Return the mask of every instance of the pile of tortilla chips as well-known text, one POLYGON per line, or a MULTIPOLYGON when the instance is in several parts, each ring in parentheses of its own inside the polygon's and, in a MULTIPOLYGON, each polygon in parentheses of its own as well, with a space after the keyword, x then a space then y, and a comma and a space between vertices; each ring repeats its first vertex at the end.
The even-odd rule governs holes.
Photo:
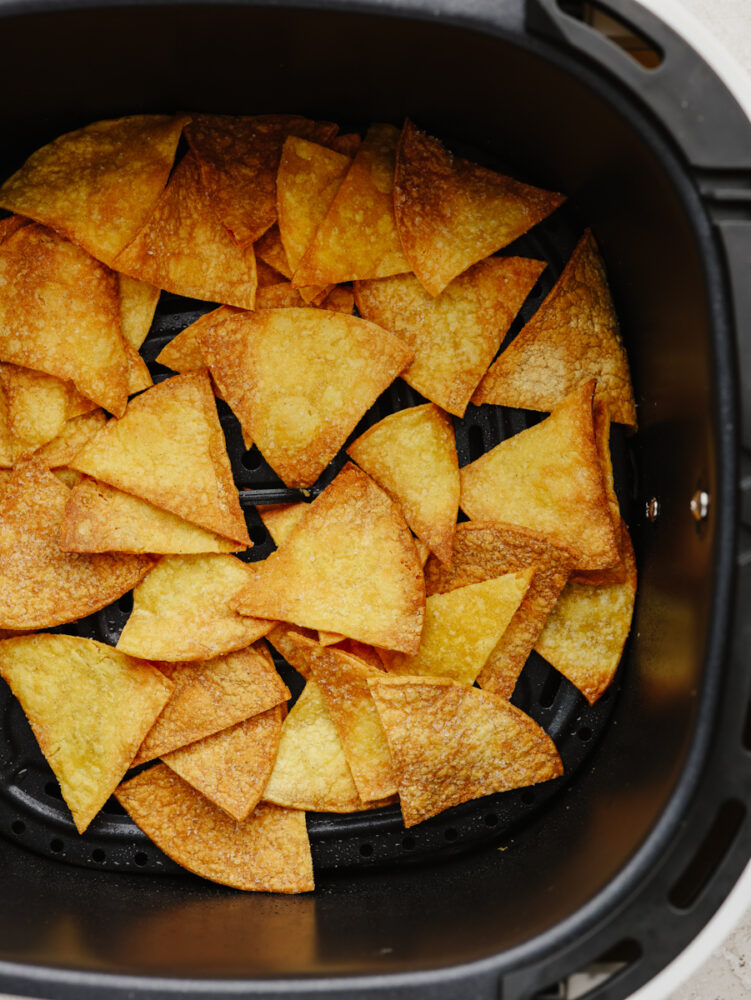
POLYGON ((0 191, 0 286, 0 670, 25 712, 81 834, 112 793, 157 845, 193 873, 244 890, 303 892, 314 887, 305 811, 358 812, 398 801, 407 827, 480 796, 554 779, 564 774, 560 754, 545 730, 508 700, 534 648, 594 703, 612 682, 629 631, 636 588, 635 558, 614 490, 609 443, 611 419, 635 429, 636 412, 627 361, 597 244, 586 230, 548 296, 508 346, 501 344, 547 264, 500 251, 558 209, 565 198, 457 157, 414 125, 373 124, 362 137, 297 115, 226 116, 134 116, 90 125, 37 150, 0 191), (248 559, 247 492, 241 504, 214 398, 218 397, 237 415, 247 449, 255 446, 285 486, 306 489, 309 501, 257 508, 277 548, 265 560, 248 559), (459 469, 454 431, 470 403, 538 410, 550 414, 459 469), (163 290, 214 306, 170 341, 157 359, 177 373, 154 385, 140 354, 163 290), (133 608, 116 646, 46 630, 81 619, 132 591, 133 608), (373 406, 398 377, 420 392, 426 402, 392 412, 373 406), (275 665, 283 659, 303 676, 305 688, 295 701, 275 665), (339 455, 338 473, 322 491, 314 485, 339 455))

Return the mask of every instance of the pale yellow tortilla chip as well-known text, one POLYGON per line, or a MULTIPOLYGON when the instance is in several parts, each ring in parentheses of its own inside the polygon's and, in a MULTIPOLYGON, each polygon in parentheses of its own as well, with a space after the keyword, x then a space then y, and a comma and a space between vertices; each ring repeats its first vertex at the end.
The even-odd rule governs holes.
POLYGON ((23 167, 0 188, 0 206, 32 218, 61 233, 100 260, 109 264, 145 222, 167 182, 172 167, 177 146, 186 118, 161 115, 139 115, 96 123, 62 136, 32 154, 23 167))
POLYGON ((251 546, 227 454, 225 439, 217 414, 214 395, 206 372, 193 372, 167 379, 131 400, 123 418, 112 421, 68 463, 71 467, 222 536, 251 546))
POLYGON ((619 562, 618 540, 613 524, 594 437, 592 406, 594 383, 592 379, 566 397, 545 420, 504 441, 461 471, 461 508, 474 520, 517 524, 545 534, 551 543, 572 551, 579 569, 602 569, 619 562))
POLYGON ((490 693, 442 678, 388 677, 368 679, 391 751, 398 778, 398 789, 405 827, 410 827, 454 805, 489 794, 549 780, 563 774, 561 759, 552 740, 534 721, 504 699, 490 693))
POLYGON ((85 445, 89 441, 107 424, 107 418, 104 412, 98 408, 83 415, 67 420, 60 434, 55 438, 36 452, 35 457, 43 464, 51 468, 56 468, 67 465, 85 445))
POLYGON ((422 394, 452 414, 463 416, 472 395, 496 353, 505 334, 544 267, 544 263, 523 258, 499 257, 480 262, 456 279, 438 297, 431 297, 412 274, 377 281, 356 282, 355 297, 361 315, 398 335, 415 351, 415 359, 401 376, 422 394))
POLYGON ((202 353, 222 394, 241 423, 245 437, 253 440, 268 463, 288 486, 311 486, 338 452, 365 412, 411 360, 412 353, 399 339, 361 318, 319 309, 290 308, 228 316, 201 337, 202 353))
POLYGON ((265 505, 258 505, 256 509, 277 548, 283 543, 300 520, 309 505, 304 502, 289 504, 265 505))
POLYGON ((321 646, 328 646, 337 644, 345 640, 347 637, 339 633, 331 632, 323 630, 318 630, 318 641, 321 646))
POLYGON ((14 441, 17 455, 30 453, 58 436, 64 427, 70 394, 69 384, 53 376, 15 365, 1 364, 0 369, 0 380, 7 404, 8 429, 14 441))
POLYGON ((204 878, 242 890, 286 893, 311 892, 314 888, 312 862, 304 813, 260 803, 242 824, 229 817, 165 765, 157 765, 120 786, 116 792, 117 799, 135 822, 165 854, 190 871, 204 878))
POLYGON ((548 215, 563 202, 564 196, 527 185, 451 154, 440 141, 420 131, 407 119, 402 130, 396 163, 394 202, 398 231, 409 266, 429 294, 438 295, 456 277, 472 265, 506 246, 548 215))
POLYGON ((392 125, 378 124, 370 127, 311 242, 294 273, 293 282, 296 286, 323 285, 348 281, 378 278, 410 271, 411 267, 403 254, 394 218, 393 197, 394 169, 399 133, 392 125))
POLYGON ((336 632, 361 641, 410 653, 417 651, 424 615, 424 578, 412 536, 397 507, 375 483, 349 463, 310 506, 282 546, 265 560, 247 566, 249 581, 232 603, 242 613, 284 621, 314 629, 336 632))
POLYGON ((148 659, 170 661, 207 659, 248 646, 270 630, 275 623, 242 616, 229 608, 228 601, 248 580, 247 566, 234 556, 226 554, 165 556, 135 589, 133 610, 117 643, 117 648, 148 659))
POLYGON ((0 673, 21 703, 41 748, 59 783, 62 795, 70 809, 78 832, 82 833, 110 796, 130 765, 138 746, 169 697, 173 685, 154 666, 119 653, 111 647, 89 639, 59 634, 39 634, 8 639, 0 643, 0 673))
POLYGON ((37 461, 26 461, 17 466, 0 503, 0 628, 23 629, 45 628, 84 617, 111 603, 133 587, 154 564, 148 557, 119 554, 78 555, 63 552, 58 544, 60 527, 69 493, 69 489, 37 461))
POLYGON ((433 403, 402 410, 388 416, 370 428, 348 447, 347 452, 399 505, 411 529, 444 561, 450 561, 459 503, 460 488, 459 471, 454 432, 451 420, 433 403))
POLYGON ((124 338, 136 352, 140 349, 147 336, 153 320, 161 292, 159 288, 142 281, 131 278, 124 274, 119 274, 121 332, 124 338))
POLYGON ((84 250, 37 224, 20 228, 0 245, 0 359, 74 382, 83 396, 117 415, 124 411, 128 392, 126 344, 121 335, 119 296, 116 275, 84 250))
POLYGON ((189 153, 179 164, 145 225, 115 260, 114 267, 130 276, 180 295, 252 309, 254 302, 257 280, 253 247, 240 248, 221 223, 201 184, 199 165, 189 153))

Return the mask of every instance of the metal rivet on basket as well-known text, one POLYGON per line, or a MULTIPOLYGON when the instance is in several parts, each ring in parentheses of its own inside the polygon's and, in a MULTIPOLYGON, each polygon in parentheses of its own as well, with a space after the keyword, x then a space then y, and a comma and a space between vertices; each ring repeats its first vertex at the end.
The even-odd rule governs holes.
POLYGON ((648 519, 653 522, 656 520, 660 512, 660 505, 658 500, 654 497, 648 501, 646 505, 646 515, 648 519))
POLYGON ((702 521, 706 519, 708 515, 710 506, 710 497, 708 492, 700 489, 695 492, 690 502, 690 508, 694 518, 698 521, 702 521))

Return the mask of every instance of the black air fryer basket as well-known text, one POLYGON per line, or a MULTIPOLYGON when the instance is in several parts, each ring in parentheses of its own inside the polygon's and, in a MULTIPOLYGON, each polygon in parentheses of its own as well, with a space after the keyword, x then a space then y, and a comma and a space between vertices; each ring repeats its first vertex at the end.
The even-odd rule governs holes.
MULTIPOLYGON (((47 997, 255 997, 328 995, 522 1000, 556 996, 559 981, 598 960, 620 970, 587 997, 625 998, 685 948, 726 897, 751 854, 751 682, 747 665, 751 632, 751 515, 743 489, 751 480, 751 409, 740 410, 751 385, 751 126, 723 84, 685 43, 633 0, 600 3, 650 45, 660 64, 648 70, 588 25, 580 0, 416 0, 132 5, 92 0, 0 0, 3 52, 0 62, 0 177, 8 176, 33 150, 57 135, 97 119, 138 112, 193 110, 246 114, 289 110, 359 129, 371 122, 412 120, 459 152, 539 186, 568 193, 568 204, 505 252, 542 257, 550 264, 521 315, 528 318, 557 278, 583 226, 590 225, 603 252, 632 367, 641 430, 633 439, 616 433, 612 441, 620 499, 634 540, 640 576, 633 629, 615 685, 594 708, 540 658, 531 656, 513 698, 556 739, 567 769, 563 780, 466 804, 405 832, 396 806, 359 816, 308 816, 318 889, 300 898, 238 893, 181 873, 111 804, 79 839, 21 711, 4 688, 0 695, 0 991, 47 997)), ((255 451, 246 452, 232 413, 219 409, 255 547, 249 556, 262 559, 273 548, 252 505, 291 498, 255 451)), ((530 423, 530 413, 473 407, 456 435, 462 463, 530 423)), ((151 362, 165 342, 209 306, 165 295, 144 352, 151 362)), ((80 624, 79 633, 115 641, 129 610, 123 601, 80 624)), ((397 382, 355 431, 420 398, 397 382)), ((341 456, 316 487, 319 491, 342 465, 341 456)))

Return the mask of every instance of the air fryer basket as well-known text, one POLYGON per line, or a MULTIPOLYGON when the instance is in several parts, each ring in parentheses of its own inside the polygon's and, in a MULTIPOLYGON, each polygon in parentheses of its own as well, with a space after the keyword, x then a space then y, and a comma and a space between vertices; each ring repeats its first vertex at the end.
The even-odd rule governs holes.
MULTIPOLYGON (((751 854, 749 685, 744 656, 751 634, 742 612, 751 606, 751 543, 741 522, 751 412, 737 413, 739 388, 751 385, 751 349, 741 336, 751 314, 749 283, 751 128, 724 87, 680 40, 631 0, 607 1, 663 55, 659 69, 644 70, 552 0, 417 0, 377 3, 119 5, 0 1, 3 33, 0 175, 7 176, 32 150, 56 135, 94 119, 141 111, 301 112, 358 128, 376 119, 399 123, 406 115, 453 146, 530 181, 569 193, 568 207, 513 249, 551 261, 531 310, 559 270, 582 223, 591 225, 603 252, 629 352, 639 407, 640 432, 632 441, 616 437, 617 473, 639 563, 640 585, 633 631, 614 692, 592 710, 540 660, 530 660, 514 698, 556 735, 569 777, 554 787, 482 800, 404 833, 395 810, 358 818, 309 820, 319 887, 313 896, 243 895, 181 874, 116 812, 102 815, 86 838, 75 839, 17 709, 5 697, 0 745, 0 989, 37 996, 301 996, 339 992, 366 997, 542 997, 561 978, 603 955, 619 960, 623 969, 590 996, 622 998, 661 968, 690 941, 723 899, 751 854)), ((233 417, 222 415, 244 505, 282 499, 258 455, 244 452, 233 417)), ((529 415, 508 412, 499 424, 481 407, 458 442, 465 462, 479 436, 484 446, 523 427, 529 415)), ((152 358, 168 336, 194 318, 184 300, 166 297, 148 347, 152 358)), ((85 625, 88 634, 115 637, 127 610, 116 605, 85 625)), ((389 392, 370 419, 417 400, 403 386, 389 392)), ((260 532, 255 557, 269 551, 260 532)))

